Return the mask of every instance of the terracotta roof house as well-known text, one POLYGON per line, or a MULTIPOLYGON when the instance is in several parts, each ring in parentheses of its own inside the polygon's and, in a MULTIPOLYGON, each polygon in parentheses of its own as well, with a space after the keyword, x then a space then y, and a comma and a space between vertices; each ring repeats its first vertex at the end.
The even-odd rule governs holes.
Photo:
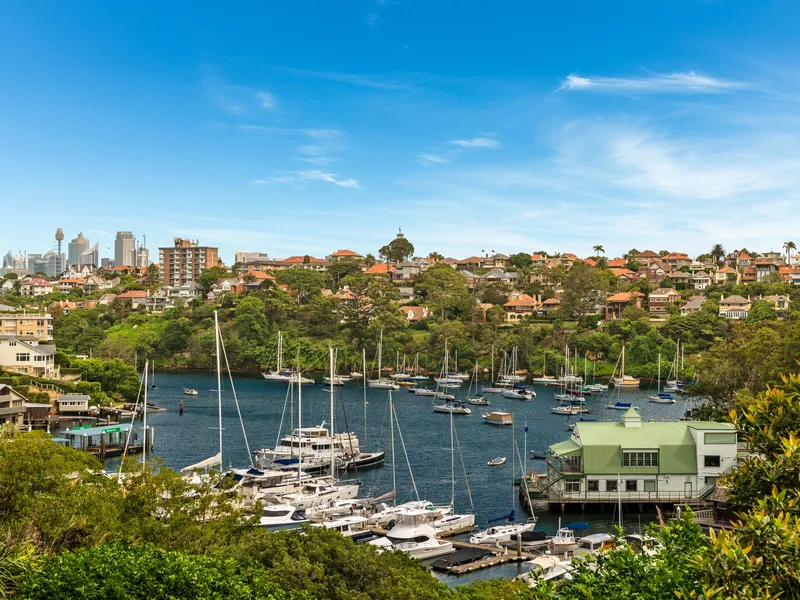
POLYGON ((463 270, 477 268, 481 268, 484 263, 484 259, 480 257, 476 256, 472 256, 458 261, 455 267, 459 270, 463 270))
POLYGON ((351 250, 347 249, 340 249, 331 254, 329 258, 330 262, 334 262, 338 261, 351 259, 354 260, 363 258, 363 256, 351 250))
POLYGON ((641 308, 641 300, 642 294, 635 291, 629 292, 622 292, 611 295, 607 298, 606 303, 605 317, 606 321, 614 320, 618 320, 621 314, 626 308, 635 306, 641 308))
POLYGON ((504 269, 510 266, 510 257, 504 254, 499 253, 487 258, 484 261, 484 266, 497 268, 504 269))
POLYGON ((609 270, 611 270, 617 278, 626 283, 637 281, 640 279, 639 273, 633 271, 626 268, 613 268, 609 270))
POLYGON ((364 273, 371 275, 381 275, 389 277, 389 279, 393 279, 395 276, 397 271, 395 267, 387 263, 376 263, 367 269, 364 273))
POLYGON ((691 298, 687 303, 680 307, 680 315, 685 316, 698 312, 701 308, 706 299, 704 296, 699 295, 691 298))
POLYGON ((648 312, 653 316, 665 317, 668 313, 667 308, 667 304, 673 304, 679 301, 681 297, 679 293, 673 288, 659 288, 649 293, 648 299, 648 312))
POLYGON ((527 294, 514 292, 503 306, 506 314, 506 322, 512 323, 517 322, 527 317, 532 315, 541 308, 541 300, 539 297, 535 298, 527 294))
POLYGON ((51 314, 54 310, 59 311, 59 309, 64 316, 68 315, 77 308, 77 304, 75 302, 67 301, 57 301, 48 305, 47 309, 51 314))
POLYGON ((85 282, 85 278, 63 278, 58 281, 58 288, 60 292, 68 293, 72 289, 78 287, 82 287, 83 283, 85 282))
POLYGON ((749 298, 745 298, 739 295, 732 295, 727 297, 723 296, 719 303, 719 316, 731 319, 738 320, 746 319, 752 306, 752 302, 749 298))
POLYGON ((401 306, 401 310, 404 312, 406 319, 409 323, 413 323, 421 321, 430 317, 431 313, 427 307, 423 306, 401 306))
POLYGON ((54 284, 48 280, 38 276, 30 276, 23 278, 20 284, 20 295, 25 296, 37 297, 52 293, 54 290, 54 284))
POLYGON ((286 258, 281 261, 277 261, 289 267, 297 267, 305 269, 322 271, 326 269, 330 263, 327 260, 318 258, 309 255, 307 263, 305 254, 304 256, 291 256, 286 258))
POLYGON ((675 269, 679 269, 684 266, 688 267, 692 263, 692 259, 687 254, 678 252, 672 252, 660 258, 660 262, 675 269))
POLYGON ((543 301, 540 310, 541 313, 545 315, 549 314, 552 311, 556 310, 560 308, 561 300, 558 298, 550 298, 543 301))
POLYGON ((584 263, 592 267, 596 267, 597 263, 596 259, 592 257, 589 257, 583 260, 584 263))
POLYGON ((678 270, 674 270, 669 272, 668 276, 676 285, 676 287, 680 287, 680 289, 688 289, 689 284, 691 280, 690 275, 684 272, 678 270))
POLYGON ((615 258, 607 261, 607 266, 610 268, 625 268, 628 263, 626 259, 622 258, 615 258))
POLYGON ((695 289, 700 290, 704 290, 711 285, 712 281, 712 277, 704 271, 697 271, 692 277, 692 284, 695 289))
POLYGON ((645 276, 649 283, 659 284, 664 278, 669 276, 671 269, 657 261, 652 261, 647 267, 645 271, 645 276))
POLYGON ((460 262, 456 259, 451 257, 447 257, 437 262, 440 263, 446 264, 453 267, 454 267, 460 262))
POLYGON ((714 284, 721 285, 729 282, 737 284, 740 282, 741 274, 735 269, 726 265, 716 271, 713 276, 714 284))
POLYGON ((146 306, 146 299, 148 295, 148 292, 144 290, 128 290, 118 295, 117 298, 124 302, 130 301, 132 309, 136 309, 142 306, 146 306))
POLYGON ((660 255, 653 251, 650 250, 646 250, 636 255, 636 260, 645 266, 649 266, 652 262, 660 260, 660 255))
POLYGON ((768 281, 771 275, 776 275, 779 271, 778 265, 771 261, 759 259, 755 263, 756 281, 763 282, 768 281))
POLYGON ((742 275, 741 279, 742 283, 751 283, 757 281, 757 274, 755 266, 748 266, 743 268, 742 275))

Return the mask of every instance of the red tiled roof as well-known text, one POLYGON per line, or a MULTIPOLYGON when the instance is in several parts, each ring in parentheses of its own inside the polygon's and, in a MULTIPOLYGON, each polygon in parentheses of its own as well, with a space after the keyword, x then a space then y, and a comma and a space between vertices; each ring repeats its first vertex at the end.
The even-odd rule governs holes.
MULTIPOLYGON (((305 264, 305 256, 290 256, 279 262, 294 264, 305 264)), ((309 256, 308 264, 326 264, 328 261, 311 256, 309 256)))
POLYGON ((623 258, 615 258, 608 261, 608 267, 624 267, 627 263, 627 261, 623 258))
POLYGON ((474 256, 472 256, 459 261, 458 260, 458 264, 478 264, 482 263, 484 259, 480 257, 474 256))
POLYGON ((401 310, 406 314, 406 318, 412 321, 418 321, 422 320, 426 318, 430 315, 429 311, 427 307, 419 306, 401 306, 401 310))
POLYGON ((536 302, 530 295, 524 294, 513 295, 503 306, 510 307, 515 307, 519 306, 524 307, 536 307, 536 302))
POLYGON ((545 259, 541 254, 532 254, 531 257, 532 261, 541 261, 545 259))
POLYGON ((118 295, 118 298, 122 299, 145 298, 147 297, 147 290, 128 290, 118 295))
POLYGON ((562 257, 572 260, 579 260, 577 256, 578 255, 576 255, 572 253, 566 253, 562 255, 564 256, 562 257))
POLYGON ((659 254, 649 250, 647 250, 637 254, 637 258, 659 258, 659 254))
POLYGON ((752 257, 746 253, 744 252, 740 252, 737 257, 738 259, 743 260, 752 260, 752 257))
POLYGON ((392 266, 386 263, 376 263, 365 271, 366 274, 374 274, 383 275, 392 274, 396 273, 396 269, 392 266))
POLYGON ((351 250, 347 249, 340 249, 335 252, 331 254, 331 257, 360 257, 363 256, 351 250))
POLYGON ((607 298, 607 302, 629 302, 642 294, 638 292, 632 291, 634 292, 623 292, 617 293, 607 298))
POLYGON ((245 276, 250 276, 257 280, 269 280, 274 281, 275 277, 266 273, 259 271, 251 270, 246 273, 245 276))
POLYGON ((593 258, 586 258, 583 262, 588 265, 593 267, 597 265, 597 261, 593 258))

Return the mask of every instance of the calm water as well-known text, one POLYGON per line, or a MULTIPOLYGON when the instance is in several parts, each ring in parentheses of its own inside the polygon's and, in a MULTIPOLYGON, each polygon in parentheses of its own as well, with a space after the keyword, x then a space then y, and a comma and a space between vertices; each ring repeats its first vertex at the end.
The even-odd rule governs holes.
MULTIPOLYGON (((511 488, 512 428, 499 428, 485 424, 480 413, 494 409, 513 412, 518 455, 524 462, 524 449, 543 451, 550 445, 570 437, 565 427, 568 417, 550 413, 556 388, 536 386, 537 397, 527 402, 490 394, 491 407, 473 407, 470 416, 453 416, 479 528, 490 519, 507 514, 513 505, 519 518, 523 518, 516 490, 511 488), (507 456, 506 465, 489 468, 486 461, 499 455, 507 456)), ((154 427, 155 453, 175 470, 214 455, 218 449, 216 384, 215 375, 199 373, 156 373, 157 390, 150 390, 148 400, 168 410, 148 415, 148 424, 154 427), (199 396, 185 396, 184 387, 198 389, 199 396), (178 416, 179 400, 184 399, 184 416, 178 416)), ((431 412, 432 398, 418 397, 402 388, 392 397, 420 498, 447 504, 451 494, 451 464, 449 415, 431 412)), ((344 421, 358 435, 362 448, 387 450, 386 466, 358 473, 358 478, 363 482, 361 496, 377 496, 390 490, 392 478, 387 391, 367 389, 367 439, 364 443, 363 389, 355 382, 336 388, 337 431, 345 430, 344 421)), ((251 450, 275 446, 287 395, 287 384, 266 381, 258 375, 236 375, 234 383, 251 450)), ((602 407, 617 400, 634 402, 645 419, 676 420, 685 408, 680 396, 676 405, 653 404, 647 401, 648 390, 600 393, 586 398, 586 405, 597 420, 621 420, 621 412, 602 407)), ((229 382, 223 384, 223 459, 226 465, 241 466, 250 465, 229 382)), ((303 385, 303 426, 329 422, 330 395, 323 384, 303 385)), ((594 525, 589 532, 606 532, 617 518, 610 509, 603 512, 573 512, 563 516, 564 522, 587 521, 594 525)), ((399 435, 396 434, 398 502, 415 499, 399 435)), ((469 511, 470 503, 460 457, 456 450, 456 510, 469 511)), ((554 534, 560 514, 541 513, 536 529, 554 534)), ((623 516, 625 529, 636 530, 653 516, 626 512, 623 516)), ((492 572, 492 576, 512 576, 518 573, 518 566, 510 565, 492 572)), ((527 467, 544 468, 544 462, 527 460, 527 467)), ((285 409, 283 433, 289 429, 289 408, 285 409)), ((467 392, 467 382, 455 395, 463 399, 467 392)), ((457 583, 468 583, 465 575, 457 583)), ((519 459, 515 467, 520 475, 519 459)), ((296 407, 293 422, 297 425, 296 407)))

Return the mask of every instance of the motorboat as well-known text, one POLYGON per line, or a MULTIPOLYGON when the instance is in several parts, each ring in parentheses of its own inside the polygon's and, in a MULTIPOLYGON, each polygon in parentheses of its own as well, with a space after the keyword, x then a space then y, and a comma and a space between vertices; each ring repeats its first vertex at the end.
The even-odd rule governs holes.
POLYGON ((535 377, 531 379, 532 383, 537 384, 541 384, 548 385, 557 383, 559 381, 556 377, 550 376, 544 376, 542 377, 535 377))
POLYGON ((310 520, 300 513, 296 507, 288 504, 272 504, 264 507, 262 514, 259 520, 258 526, 265 527, 271 530, 293 529, 301 527, 310 520))
POLYGON ((484 544, 488 543, 493 544, 504 542, 513 541, 516 536, 525 532, 532 531, 536 523, 536 519, 534 518, 523 524, 517 524, 513 523, 501 525, 492 526, 471 536, 469 540, 471 544, 484 544))
POLYGON ((575 556, 582 554, 595 554, 604 549, 607 549, 613 547, 614 541, 612 536, 606 533, 599 533, 581 537, 577 542, 577 546, 574 552, 575 556))
POLYGON ((282 495, 280 500, 294 506, 299 510, 305 510, 313 507, 319 504, 323 504, 333 499, 353 499, 357 497, 360 487, 360 483, 351 483, 335 482, 325 479, 318 479, 316 481, 306 484, 297 491, 282 495))
POLYGON ((431 397, 435 396, 438 392, 432 389, 421 387, 413 387, 408 389, 408 391, 416 395, 421 396, 427 396, 431 397))
POLYGON ((557 531, 555 536, 549 542, 551 550, 553 554, 563 554, 567 552, 572 552, 577 548, 578 544, 573 530, 565 527, 560 527, 557 531))
POLYGON ((465 530, 470 530, 474 529, 475 523, 475 515, 471 513, 465 514, 442 514, 440 517, 433 520, 432 524, 437 534, 462 532, 465 530))
POLYGON ((500 457, 496 457, 488 461, 487 465, 490 466, 500 466, 506 463, 506 459, 505 455, 500 457))
POLYGON ((198 391, 196 389, 188 388, 183 388, 183 392, 185 395, 189 395, 194 396, 198 395, 198 391))
POLYGON ((557 557, 548 555, 544 555, 523 563, 526 572, 516 577, 516 579, 527 582, 530 588, 536 587, 541 581, 551 581, 559 579, 565 576, 569 573, 571 565, 571 561, 562 561, 557 557))
POLYGON ((576 415, 580 413, 580 408, 576 406, 568 405, 564 405, 562 404, 551 407, 551 412, 555 414, 568 415, 572 416, 576 415))
POLYGON ((481 393, 486 394, 501 394, 507 389, 504 387, 496 387, 492 386, 494 387, 482 387, 481 389, 481 393))
POLYGON ((536 392, 534 390, 521 388, 514 388, 510 389, 504 390, 502 394, 504 397, 521 400, 531 400, 536 396, 536 392))
POLYGON ((319 426, 295 428, 290 435, 282 437, 273 449, 260 449, 255 452, 257 462, 263 465, 267 464, 271 461, 283 464, 311 459, 326 460, 330 463, 332 451, 335 457, 347 456, 356 457, 360 454, 358 437, 353 432, 331 434, 324 421, 319 426))
POLYGON ((454 551, 453 543, 443 540, 439 540, 436 536, 437 532, 431 523, 431 516, 427 510, 413 510, 398 514, 396 524, 390 529, 385 537, 368 542, 384 550, 395 550, 403 552, 414 558, 422 560, 443 556, 454 551))
POLYGON ((605 384, 596 383, 592 383, 588 385, 588 388, 595 392, 599 392, 608 391, 609 389, 609 385, 605 384))
POLYGON ((669 404, 675 404, 676 400, 673 395, 669 393, 662 392, 657 395, 648 397, 648 401, 652 403, 669 404))
POLYGON ((325 521, 318 523, 313 523, 311 527, 318 527, 336 531, 345 537, 350 538, 357 542, 360 539, 373 537, 372 533, 368 527, 367 518, 362 516, 353 515, 351 516, 346 516, 330 521, 325 521))
POLYGON ((484 413, 482 416, 485 422, 492 425, 501 426, 509 426, 513 425, 513 416, 511 413, 502 411, 493 411, 489 413, 484 413))
MULTIPOLYGON (((438 516, 451 513, 451 507, 444 507, 435 505, 427 500, 422 501, 413 501, 393 506, 383 503, 377 504, 373 513, 369 518, 370 524, 385 527, 391 528, 396 524, 399 514, 411 511, 424 511, 428 513, 438 513, 438 516)), ((436 515, 430 519, 433 520, 436 515)))
POLYGON ((373 389, 387 390, 391 390, 396 391, 400 389, 399 385, 391 379, 387 378, 378 378, 380 379, 370 380, 367 382, 369 387, 373 389))
POLYGON ((627 375, 623 375, 623 376, 615 378, 612 380, 615 386, 623 389, 627 388, 634 389, 638 389, 641 383, 640 379, 627 375))

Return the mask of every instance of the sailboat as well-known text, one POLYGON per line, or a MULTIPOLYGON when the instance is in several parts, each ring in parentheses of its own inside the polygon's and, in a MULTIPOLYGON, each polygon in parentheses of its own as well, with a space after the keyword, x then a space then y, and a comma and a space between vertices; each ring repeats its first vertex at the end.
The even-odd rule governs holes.
POLYGON ((613 383, 619 388, 624 389, 638 389, 640 385, 640 379, 630 376, 625 374, 625 346, 623 343, 620 360, 621 360, 620 376, 612 379, 613 383))
POLYGON ((490 401, 483 396, 477 394, 478 386, 478 362, 476 361, 472 382, 471 380, 467 395, 467 399, 469 403, 473 405, 486 406, 490 405, 490 401), (473 382, 475 387, 475 395, 472 395, 472 390, 473 382))
POLYGON ((665 404, 675 404, 676 401, 672 394, 667 392, 661 392, 661 356, 659 353, 658 358, 658 368, 657 391, 657 395, 648 397, 649 402, 665 404))
POLYGON ((681 350, 680 340, 678 340, 674 359, 671 365, 669 373, 668 373, 664 389, 665 392, 673 392, 678 390, 680 383, 678 378, 679 368, 679 357, 681 350))
MULTIPOLYGON (((464 402, 458 401, 452 396, 445 394, 444 403, 439 405, 434 403, 432 408, 433 412, 466 415, 471 414, 471 409, 464 402)), ((445 343, 444 356, 442 368, 442 377, 436 379, 437 383, 437 391, 446 384, 444 383, 447 379, 446 375, 448 367, 448 351, 447 347, 448 343, 445 337, 445 343)), ((439 397, 435 394, 434 399, 439 397)))
POLYGON ((159 389, 158 388, 155 382, 155 362, 153 362, 152 367, 152 374, 150 388, 152 390, 154 390, 159 389))
POLYGON ((531 381, 535 384, 554 384, 558 382, 558 378, 552 376, 548 376, 546 372, 546 348, 543 348, 543 362, 542 377, 534 377, 531 381))
POLYGON ((416 353, 413 367, 412 374, 408 378, 409 380, 414 382, 427 381, 429 380, 429 376, 421 374, 419 364, 419 353, 416 353))
POLYGON ((488 521, 489 524, 503 522, 507 523, 503 525, 495 525, 474 534, 470 537, 469 542, 473 544, 497 543, 506 541, 510 541, 518 535, 531 530, 535 527, 537 520, 535 516, 528 519, 526 523, 521 524, 515 523, 515 514, 514 503, 517 492, 515 482, 515 459, 516 453, 515 430, 512 423, 512 442, 511 497, 511 510, 509 514, 488 521))
MULTIPOLYGON (((277 360, 276 369, 272 371, 264 371, 262 374, 263 378, 268 381, 291 382, 293 378, 293 374, 291 370, 283 368, 283 338, 282 331, 278 330, 278 339, 277 360)), ((300 384, 313 384, 314 380, 303 376, 299 373, 295 374, 294 379, 299 379, 300 384)))
POLYGON ((518 347, 513 347, 511 354, 511 358, 508 363, 508 371, 500 374, 497 384, 503 386, 508 386, 525 381, 525 375, 521 375, 517 374, 518 364, 518 347))
POLYGON ((367 382, 370 388, 388 390, 399 390, 400 386, 391 379, 382 377, 382 350, 383 330, 381 330, 380 335, 377 354, 377 367, 378 371, 377 375, 377 379, 369 380, 367 382))
MULTIPOLYGON (((505 388, 503 387, 498 387, 494 385, 490 387, 482 387, 481 392, 485 394, 495 394, 502 393, 505 388)), ((493 343, 491 351, 491 366, 490 381, 494 383, 495 367, 495 347, 493 343)))

